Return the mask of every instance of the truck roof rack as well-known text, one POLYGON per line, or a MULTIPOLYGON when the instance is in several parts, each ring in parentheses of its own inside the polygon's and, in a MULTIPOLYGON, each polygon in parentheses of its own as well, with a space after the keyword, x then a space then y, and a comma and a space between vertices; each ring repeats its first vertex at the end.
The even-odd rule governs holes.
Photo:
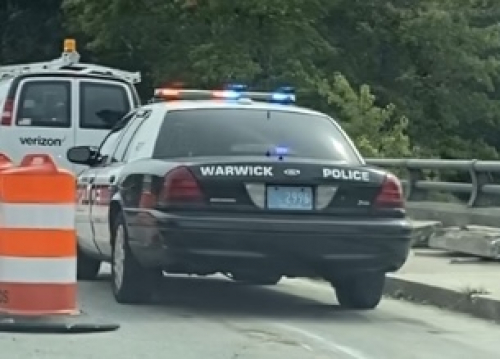
POLYGON ((130 72, 100 65, 80 63, 80 56, 76 49, 75 42, 68 38, 64 43, 64 50, 59 58, 50 61, 24 64, 0 66, 0 80, 28 73, 47 72, 61 70, 71 70, 81 74, 92 74, 109 76, 119 78, 130 83, 135 84, 141 82, 141 76, 140 72, 130 72))

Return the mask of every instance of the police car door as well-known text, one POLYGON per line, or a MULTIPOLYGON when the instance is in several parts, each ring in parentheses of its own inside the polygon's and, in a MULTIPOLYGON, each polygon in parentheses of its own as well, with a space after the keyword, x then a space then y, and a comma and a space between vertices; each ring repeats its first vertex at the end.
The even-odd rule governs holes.
POLYGON ((118 178, 121 170, 124 164, 123 159, 129 144, 133 137, 145 118, 144 111, 140 111, 134 114, 128 124, 123 130, 118 138, 115 147, 104 166, 96 171, 96 175, 93 185, 93 196, 94 200, 91 205, 90 214, 94 233, 94 237, 100 251, 104 256, 111 257, 111 246, 109 226, 109 207, 115 188, 115 182, 118 178))
POLYGON ((78 237, 78 241, 80 248, 87 252, 102 255, 101 251, 96 242, 93 223, 92 222, 92 210, 97 211, 101 210, 100 205, 102 202, 102 196, 96 189, 96 179, 100 171, 106 170, 109 160, 115 150, 116 145, 124 131, 127 122, 133 117, 133 113, 130 113, 121 120, 121 124, 114 128, 110 132, 99 146, 99 162, 81 172, 78 176, 78 197, 76 209, 76 226, 78 237))
POLYGON ((78 123, 75 127, 75 145, 89 145, 98 146, 114 125, 134 107, 134 99, 130 89, 126 84, 118 81, 94 78, 76 79, 78 85, 79 103, 78 123))
POLYGON ((2 126, 2 148, 15 162, 19 162, 26 153, 44 153, 52 155, 59 165, 73 171, 73 166, 66 158, 66 150, 74 144, 74 135, 72 119, 77 113, 77 106, 75 106, 74 85, 71 80, 58 77, 29 77, 20 81, 18 89, 14 99, 14 114, 12 124, 8 126, 2 126))

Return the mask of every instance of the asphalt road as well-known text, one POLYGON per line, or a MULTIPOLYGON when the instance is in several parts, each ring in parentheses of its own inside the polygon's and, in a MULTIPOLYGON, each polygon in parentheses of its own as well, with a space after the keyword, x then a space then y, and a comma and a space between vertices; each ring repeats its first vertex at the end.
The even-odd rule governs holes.
POLYGON ((22 359, 133 359, 244 359, 248 358, 271 359, 397 359, 445 359, 500 358, 498 343, 500 326, 432 308, 386 299, 377 310, 370 312, 353 312, 341 310, 336 306, 333 291, 324 285, 297 280, 285 280, 276 287, 266 288, 242 285, 218 278, 201 278, 167 277, 161 289, 160 301, 156 304, 141 306, 125 306, 114 303, 106 278, 95 283, 85 282, 80 284, 80 308, 92 318, 119 322, 123 326, 118 331, 98 334, 45 335, 0 333, 1 358, 22 359))

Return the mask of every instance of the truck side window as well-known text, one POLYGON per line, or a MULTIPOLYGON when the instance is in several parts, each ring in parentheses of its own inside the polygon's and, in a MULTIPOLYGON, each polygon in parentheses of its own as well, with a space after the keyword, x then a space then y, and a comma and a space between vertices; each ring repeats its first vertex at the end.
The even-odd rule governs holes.
POLYGON ((38 127, 46 127, 67 128, 71 127, 71 118, 70 109, 71 105, 70 96, 70 82, 67 81, 41 80, 25 82, 22 87, 17 107, 18 107, 16 122, 17 126, 38 127))
POLYGON ((80 87, 81 104, 80 109, 80 128, 89 129, 110 129, 131 110, 131 106, 126 88, 120 84, 105 83, 99 82, 89 82, 81 82, 80 87))

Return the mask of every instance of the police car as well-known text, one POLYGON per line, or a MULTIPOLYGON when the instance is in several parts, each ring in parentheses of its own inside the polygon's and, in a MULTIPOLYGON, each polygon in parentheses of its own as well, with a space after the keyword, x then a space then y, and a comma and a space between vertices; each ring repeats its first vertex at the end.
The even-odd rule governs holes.
POLYGON ((81 63, 76 47, 76 42, 72 39, 65 39, 61 57, 50 61, 34 63, 0 66, 0 150, 6 153, 15 162, 19 162, 27 153, 48 153, 57 161, 58 166, 78 173, 82 168, 66 161, 65 153, 71 147, 81 144, 98 145, 121 117, 138 106, 140 101, 134 85, 141 81, 141 73, 134 73, 95 64, 81 63))
POLYGON ((249 92, 243 87, 235 85, 221 91, 174 89, 156 89, 154 101, 129 113, 98 147, 77 146, 68 150, 67 157, 72 163, 89 166, 78 178, 77 230, 78 236, 78 277, 89 281, 97 276, 101 262, 112 262, 112 291, 118 303, 136 303, 148 301, 155 283, 165 273, 207 275, 222 273, 233 280, 260 285, 275 285, 283 277, 322 277, 333 285, 339 303, 346 308, 374 309, 381 299, 386 273, 398 270, 405 262, 409 253, 411 228, 406 216, 400 181, 392 173, 366 165, 353 143, 335 120, 322 113, 294 106, 294 89, 284 88, 274 93, 249 92))

